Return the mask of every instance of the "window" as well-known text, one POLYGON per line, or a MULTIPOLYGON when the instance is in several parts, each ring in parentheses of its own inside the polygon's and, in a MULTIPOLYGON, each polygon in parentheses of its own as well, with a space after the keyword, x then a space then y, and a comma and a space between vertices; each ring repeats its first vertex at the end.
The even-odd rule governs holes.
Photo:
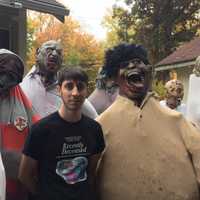
POLYGON ((7 30, 0 29, 0 48, 10 49, 9 48, 9 31, 7 30))

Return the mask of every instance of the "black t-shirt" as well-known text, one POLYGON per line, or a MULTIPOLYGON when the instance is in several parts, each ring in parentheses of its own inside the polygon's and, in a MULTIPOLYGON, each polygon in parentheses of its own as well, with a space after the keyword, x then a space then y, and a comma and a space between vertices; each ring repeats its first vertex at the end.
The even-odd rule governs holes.
POLYGON ((27 138, 24 148, 23 153, 38 161, 39 167, 39 195, 38 199, 47 200, 89 200, 91 192, 88 181, 88 166, 92 155, 101 153, 104 150, 105 146, 102 130, 98 122, 83 115, 80 121, 74 123, 68 122, 62 119, 57 112, 56 112, 41 120, 37 123, 33 125, 27 138))

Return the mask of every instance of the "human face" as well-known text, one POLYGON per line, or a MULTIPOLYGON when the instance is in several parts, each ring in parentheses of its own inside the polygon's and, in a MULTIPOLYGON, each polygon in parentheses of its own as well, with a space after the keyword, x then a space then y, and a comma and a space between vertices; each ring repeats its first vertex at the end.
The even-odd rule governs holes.
POLYGON ((62 49, 60 43, 56 41, 49 41, 42 45, 40 49, 39 48, 37 56, 37 60, 39 67, 39 68, 42 72, 51 73, 55 74, 59 69, 61 66, 63 57, 62 53, 62 49))
POLYGON ((144 98, 147 92, 149 84, 149 82, 147 74, 147 68, 143 62, 139 59, 133 59, 133 60, 126 62, 122 63, 120 67, 121 68, 119 72, 118 81, 120 89, 120 94, 138 103, 142 103, 141 102, 144 98))
POLYGON ((87 94, 87 86, 85 82, 77 80, 65 80, 59 88, 60 95, 61 97, 66 110, 75 111, 81 110, 83 104, 87 94))

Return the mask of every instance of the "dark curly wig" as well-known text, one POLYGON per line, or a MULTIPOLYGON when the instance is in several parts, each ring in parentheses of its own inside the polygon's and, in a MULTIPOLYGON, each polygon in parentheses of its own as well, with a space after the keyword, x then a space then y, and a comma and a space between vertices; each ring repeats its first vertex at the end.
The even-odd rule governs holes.
POLYGON ((149 64, 148 58, 147 57, 147 53, 143 46, 134 44, 123 43, 116 46, 111 49, 108 49, 105 54, 104 66, 101 72, 103 74, 107 77, 116 77, 119 69, 120 64, 127 61, 131 60, 135 58, 138 58, 142 60, 145 65, 149 64))

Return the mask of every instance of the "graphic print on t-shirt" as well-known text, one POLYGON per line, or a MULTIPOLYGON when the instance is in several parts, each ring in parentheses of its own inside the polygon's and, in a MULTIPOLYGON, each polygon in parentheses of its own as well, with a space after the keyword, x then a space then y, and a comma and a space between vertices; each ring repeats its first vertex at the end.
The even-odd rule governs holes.
POLYGON ((78 182, 85 181, 87 178, 86 167, 87 169, 88 162, 87 158, 83 157, 77 157, 72 159, 66 160, 62 160, 58 162, 57 163, 56 169, 56 173, 63 178, 66 182, 66 183, 70 184, 74 184, 78 182))
POLYGON ((64 144, 63 142, 62 147, 61 154, 56 158, 60 160, 57 163, 56 170, 56 174, 63 178, 67 184, 74 184, 78 182, 85 181, 87 178, 87 174, 86 170, 88 163, 87 156, 88 154, 87 150, 87 146, 84 142, 82 136, 67 136, 69 137, 64 137, 64 144))
POLYGON ((59 157, 63 157, 67 158, 65 157, 78 156, 82 156, 87 154, 87 148, 83 142, 82 141, 82 136, 69 136, 71 137, 66 137, 64 138, 65 142, 63 143, 61 156, 59 157))

